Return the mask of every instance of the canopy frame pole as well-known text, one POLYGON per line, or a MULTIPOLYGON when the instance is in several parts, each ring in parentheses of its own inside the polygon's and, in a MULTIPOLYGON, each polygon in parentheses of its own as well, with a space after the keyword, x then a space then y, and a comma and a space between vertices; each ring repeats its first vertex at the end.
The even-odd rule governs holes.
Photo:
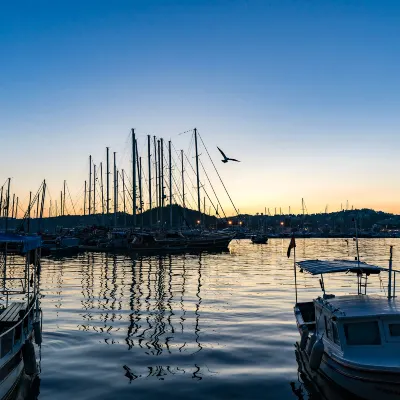
POLYGON ((296 262, 296 247, 293 248, 294 252, 294 270, 295 288, 295 298, 296 304, 295 302, 296 306, 298 302, 298 297, 297 280, 296 262))
POLYGON ((389 268, 388 275, 388 299, 391 299, 392 297, 392 269, 393 251, 393 245, 391 245, 390 248, 389 268))

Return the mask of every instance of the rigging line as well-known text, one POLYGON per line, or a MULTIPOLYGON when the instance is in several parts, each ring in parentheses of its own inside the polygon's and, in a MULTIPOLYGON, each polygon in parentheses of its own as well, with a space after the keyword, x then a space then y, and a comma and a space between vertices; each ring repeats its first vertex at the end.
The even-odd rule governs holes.
POLYGON ((212 164, 213 164, 215 170, 220 180, 231 203, 234 208, 237 215, 239 215, 239 213, 235 205, 234 204, 232 199, 228 192, 224 183, 209 153, 207 147, 206 147, 202 138, 198 131, 197 130, 198 136, 199 136, 202 143, 212 164))
MULTIPOLYGON (((172 185, 172 189, 173 189, 173 185, 175 181, 175 186, 177 190, 178 194, 182 201, 183 204, 183 198, 181 194, 177 184, 174 176, 173 175, 172 173, 171 176, 173 181, 172 185)), ((166 188, 169 189, 170 187, 168 180, 166 180, 165 185, 166 183, 166 188)), ((166 156, 165 158, 164 156, 165 162, 167 162, 166 156)), ((170 201, 171 204, 171 199, 169 199, 170 201)))
MULTIPOLYGON (((183 204, 183 196, 180 189, 178 183, 177 185, 177 180, 174 174, 172 174, 172 178, 175 184, 176 190, 177 190, 182 201, 182 206, 183 204)), ((179 173, 179 178, 182 172, 175 160, 175 159, 171 153, 171 158, 174 165, 176 169, 179 173)), ((172 146, 177 154, 178 156, 178 158, 180 158, 172 142, 171 141, 172 146)), ((187 201, 190 207, 193 207, 190 201, 187 201)), ((192 197, 193 199, 193 196, 192 197)))
MULTIPOLYGON (((219 199, 211 182, 205 169, 203 164, 201 160, 199 160, 204 172, 211 187, 219 205, 220 205, 222 211, 225 217, 226 219, 227 217, 225 213, 221 203, 219 199)), ((216 209, 216 213, 218 214, 218 212, 216 209)))
MULTIPOLYGON (((122 169, 119 173, 122 187, 122 191, 120 190, 118 191, 118 195, 119 201, 120 199, 123 207, 123 191, 125 187, 125 191, 128 195, 129 196, 125 198, 126 212, 127 213, 128 213, 129 205, 131 204, 133 205, 132 199, 132 195, 130 191, 128 189, 126 183, 126 181, 124 185, 124 181, 122 178, 122 169), (131 200, 131 202, 128 201, 131 200)), ((124 169, 124 176, 126 180, 128 177, 128 175, 124 169)), ((122 212, 124 211, 119 211, 122 212)))
POLYGON ((30 204, 29 203, 28 208, 25 213, 19 225, 18 226, 17 231, 21 231, 22 227, 23 228, 25 221, 28 216, 29 212, 29 210, 31 210, 36 201, 39 201, 39 197, 41 193, 42 189, 44 185, 44 181, 43 181, 40 186, 38 190, 30 204))
MULTIPOLYGON (((191 184, 193 189, 195 186, 190 176, 186 171, 185 166, 185 164, 184 165, 184 173, 186 172, 186 176, 188 177, 191 184)), ((177 151, 173 143, 171 141, 172 146, 178 157, 179 160, 180 158, 180 156, 177 151)), ((189 189, 189 192, 194 202, 195 205, 196 203, 196 201, 191 191, 189 189)), ((189 163, 191 167, 193 172, 195 173, 195 172, 187 157, 188 156, 184 153, 185 156, 189 163)), ((188 202, 191 207, 193 207, 193 205, 189 202, 188 202)), ((178 166, 178 171, 182 172, 178 166)), ((184 161, 185 162, 185 158, 184 161)), ((193 140, 193 137, 192 138, 193 140)), ((187 166, 187 163, 186 164, 187 166)))
MULTIPOLYGON (((172 174, 171 173, 173 182, 172 185, 176 184, 175 185, 176 191, 177 191, 180 198, 182 202, 182 206, 183 204, 183 194, 182 194, 178 184, 177 185, 177 180, 174 174, 172 174)), ((193 206, 190 201, 186 201, 186 202, 189 206, 193 208, 193 206)), ((179 169, 176 164, 173 158, 174 157, 171 157, 173 162, 174 162, 175 166, 179 172, 179 169)), ((168 187, 169 189, 169 185, 168 183, 168 187)), ((193 199, 193 194, 192 197, 193 199)))
POLYGON ((6 178, 5 182, 3 184, 0 188, 4 188, 4 187, 8 181, 8 178, 6 178))
MULTIPOLYGON (((133 205, 133 197, 131 191, 127 188, 126 181, 125 183, 125 189, 129 196, 131 200, 131 204, 133 205)), ((129 176, 124 170, 125 174, 125 179, 129 180, 128 181, 129 184, 130 182, 130 187, 132 187, 132 184, 129 178, 129 176)))
POLYGON ((120 159, 118 164, 122 166, 128 154, 129 147, 129 143, 131 135, 130 132, 127 136, 127 137, 124 144, 124 150, 123 150, 121 159, 120 159))
POLYGON ((190 155, 192 151, 192 149, 194 146, 194 134, 192 134, 191 140, 189 144, 188 150, 187 150, 186 154, 190 155))
POLYGON ((24 207, 25 202, 28 201, 29 196, 27 194, 23 200, 22 198, 20 202, 19 200, 18 209, 20 209, 21 211, 25 211, 23 207, 24 207))
MULTIPOLYGON (((217 214, 217 210, 209 195, 208 194, 208 193, 204 187, 203 188, 203 189, 206 195, 213 207, 217 214)), ((203 210, 203 214, 206 215, 207 215, 206 210, 203 210)))
MULTIPOLYGON (((207 192, 204 186, 203 189, 207 196, 211 204, 215 211, 216 215, 218 215, 218 211, 210 197, 207 192)), ((211 184, 210 184, 212 189, 213 189, 214 192, 214 190, 211 184)), ((204 213, 205 214, 206 214, 205 210, 204 213)), ((204 171, 204 166, 203 169, 204 171)), ((215 192, 214 193, 215 195, 215 192)), ((217 199, 218 201, 218 198, 217 199)), ((225 216, 225 213, 224 214, 225 216)))
MULTIPOLYGON (((77 204, 79 200, 80 201, 84 195, 84 184, 83 184, 78 192, 78 193, 75 197, 75 202, 72 201, 72 198, 71 201, 73 205, 73 209, 77 204)), ((82 208, 83 210, 83 207, 82 208)))
POLYGON ((188 130, 174 135, 175 136, 181 135, 189 132, 193 132, 195 130, 193 128, 188 130))
MULTIPOLYGON (((189 174, 186 173, 187 177, 188 177, 190 182, 192 185, 192 187, 195 187, 193 182, 189 174)), ((196 203, 196 201, 193 195, 192 191, 189 190, 189 194, 190 194, 194 202, 195 205, 196 203)), ((192 170, 194 171, 193 167, 191 165, 192 170)), ((185 154, 186 158, 188 157, 185 154)), ((191 203, 190 205, 192 206, 191 203)), ((190 165, 190 162, 189 163, 190 165)))
MULTIPOLYGON (((81 188, 81 189, 76 197, 76 202, 75 200, 74 206, 77 206, 77 204, 84 196, 84 184, 81 188)), ((84 209, 84 205, 82 205, 82 207, 78 210, 82 210, 84 209)))
MULTIPOLYGON (((191 168, 194 173, 195 173, 195 171, 186 154, 185 153, 185 158, 186 156, 187 161, 191 168)), ((188 175, 190 181, 193 186, 194 187, 195 187, 193 182, 190 176, 190 175, 187 174, 187 177, 188 175)), ((193 197, 194 204, 196 204, 196 200, 194 199, 193 195, 190 190, 189 193, 191 193, 192 199, 193 197)), ((200 185, 202 186, 204 191, 206 192, 205 187, 204 189, 204 185, 200 185)))
MULTIPOLYGON (((191 142, 190 140, 189 147, 187 153, 188 154, 190 154, 191 148, 193 146, 194 142, 194 135, 191 136, 191 142)), ((180 159, 180 156, 172 141, 171 142, 172 146, 174 150, 177 155, 178 159, 180 159)), ((185 164, 184 165, 185 167, 185 164)))
POLYGON ((76 215, 75 207, 74 206, 70 192, 68 185, 68 183, 66 183, 66 185, 70 199, 72 206, 73 207, 74 215, 76 215))

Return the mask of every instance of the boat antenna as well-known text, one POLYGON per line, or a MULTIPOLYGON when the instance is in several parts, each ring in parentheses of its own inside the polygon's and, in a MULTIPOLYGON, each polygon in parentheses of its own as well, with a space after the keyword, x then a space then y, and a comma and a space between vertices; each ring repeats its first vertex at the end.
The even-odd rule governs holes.
POLYGON ((354 224, 355 226, 356 242, 356 252, 357 254, 356 259, 358 263, 358 268, 360 263, 359 251, 358 234, 357 223, 356 218, 353 217, 354 224))

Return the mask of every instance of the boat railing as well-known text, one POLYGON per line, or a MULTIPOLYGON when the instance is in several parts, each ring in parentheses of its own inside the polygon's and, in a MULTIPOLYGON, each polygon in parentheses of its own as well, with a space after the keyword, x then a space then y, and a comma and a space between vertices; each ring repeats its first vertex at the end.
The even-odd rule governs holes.
POLYGON ((29 317, 33 323, 34 315, 35 302, 32 298, 32 302, 29 307, 22 319, 21 319, 11 327, 5 331, 0 334, 0 357, 2 358, 10 352, 13 348, 16 343, 20 341, 25 337, 29 335, 29 317))

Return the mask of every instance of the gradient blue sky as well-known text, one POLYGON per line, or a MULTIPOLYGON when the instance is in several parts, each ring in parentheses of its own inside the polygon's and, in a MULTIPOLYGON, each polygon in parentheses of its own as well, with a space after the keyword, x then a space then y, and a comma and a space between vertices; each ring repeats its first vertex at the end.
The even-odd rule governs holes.
POLYGON ((309 211, 335 210, 347 201, 356 206, 400 212, 399 159, 400 93, 400 1, 255 0, 207 1, 95 1, 42 1, 2 2, 0 16, 0 97, 1 181, 13 176, 13 188, 22 200, 46 177, 52 197, 57 197, 65 178, 74 198, 80 195, 88 164, 88 155, 92 154, 96 163, 104 159, 106 145, 118 153, 122 166, 129 170, 129 129, 135 127, 139 136, 139 147, 144 149, 145 133, 173 139, 176 148, 187 148, 190 137, 178 133, 197 126, 215 159, 220 159, 216 146, 223 148, 228 155, 242 159, 242 164, 220 164, 220 172, 238 208, 243 212, 263 211, 264 207, 299 210, 304 196, 309 211))

